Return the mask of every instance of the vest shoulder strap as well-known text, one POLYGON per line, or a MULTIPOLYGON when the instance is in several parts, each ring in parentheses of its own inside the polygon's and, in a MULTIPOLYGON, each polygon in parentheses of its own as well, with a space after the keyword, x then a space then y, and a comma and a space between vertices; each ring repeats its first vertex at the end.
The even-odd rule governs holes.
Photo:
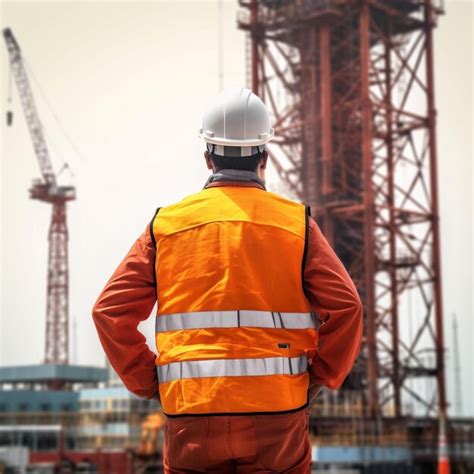
POLYGON ((161 208, 162 207, 158 207, 155 212, 149 224, 149 232, 150 236, 153 246, 155 249, 156 251, 156 240, 153 228, 155 219, 157 216, 161 208))
POLYGON ((306 288, 304 274, 306 264, 307 256, 309 241, 309 230, 310 226, 309 219, 311 215, 311 210, 309 205, 305 205, 305 238, 303 254, 301 271, 302 285, 305 296, 308 298, 307 290, 306 288))

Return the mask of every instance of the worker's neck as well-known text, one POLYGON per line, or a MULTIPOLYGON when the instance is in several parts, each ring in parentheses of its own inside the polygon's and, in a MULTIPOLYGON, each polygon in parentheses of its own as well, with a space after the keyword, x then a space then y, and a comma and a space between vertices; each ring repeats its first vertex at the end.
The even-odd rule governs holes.
POLYGON ((213 172, 207 181, 205 187, 210 183, 221 182, 254 182, 259 184, 265 188, 265 181, 259 175, 256 171, 247 170, 231 169, 221 169, 213 172))

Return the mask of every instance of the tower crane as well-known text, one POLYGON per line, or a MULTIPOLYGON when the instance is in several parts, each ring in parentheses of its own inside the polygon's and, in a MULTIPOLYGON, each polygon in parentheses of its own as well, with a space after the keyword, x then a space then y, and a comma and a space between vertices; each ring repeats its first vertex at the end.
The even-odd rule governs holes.
MULTIPOLYGON (((36 157, 40 168, 41 178, 33 180, 29 193, 31 199, 35 199, 52 205, 52 211, 48 237, 49 243, 47 281, 46 329, 44 361, 47 364, 56 364, 65 365, 69 363, 68 321, 69 317, 69 278, 68 255, 68 236, 66 202, 76 199, 75 186, 62 186, 58 184, 57 175, 54 171, 51 161, 41 122, 35 104, 20 48, 10 28, 4 28, 3 33, 9 55, 10 65, 16 84, 36 157)), ((12 121, 11 111, 6 117, 10 126, 12 121)))

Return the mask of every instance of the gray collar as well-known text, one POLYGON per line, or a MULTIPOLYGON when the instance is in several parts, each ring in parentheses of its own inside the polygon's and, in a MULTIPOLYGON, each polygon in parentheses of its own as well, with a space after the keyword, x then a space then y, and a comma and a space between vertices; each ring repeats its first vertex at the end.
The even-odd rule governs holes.
POLYGON ((238 182, 254 182, 259 184, 265 189, 265 184, 263 180, 261 180, 256 172, 247 170, 229 169, 222 169, 217 172, 211 175, 206 182, 204 188, 208 187, 209 184, 216 182, 231 182, 229 181, 238 182))

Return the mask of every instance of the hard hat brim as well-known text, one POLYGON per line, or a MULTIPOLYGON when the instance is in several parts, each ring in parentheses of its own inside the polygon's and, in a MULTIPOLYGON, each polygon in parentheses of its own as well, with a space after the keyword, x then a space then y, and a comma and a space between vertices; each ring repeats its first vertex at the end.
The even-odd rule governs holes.
POLYGON ((208 135, 204 132, 199 133, 199 137, 209 143, 217 145, 229 146, 242 147, 253 146, 257 146, 262 145, 270 141, 274 136, 274 130, 272 127, 265 138, 261 138, 245 139, 244 140, 223 138, 208 135))

